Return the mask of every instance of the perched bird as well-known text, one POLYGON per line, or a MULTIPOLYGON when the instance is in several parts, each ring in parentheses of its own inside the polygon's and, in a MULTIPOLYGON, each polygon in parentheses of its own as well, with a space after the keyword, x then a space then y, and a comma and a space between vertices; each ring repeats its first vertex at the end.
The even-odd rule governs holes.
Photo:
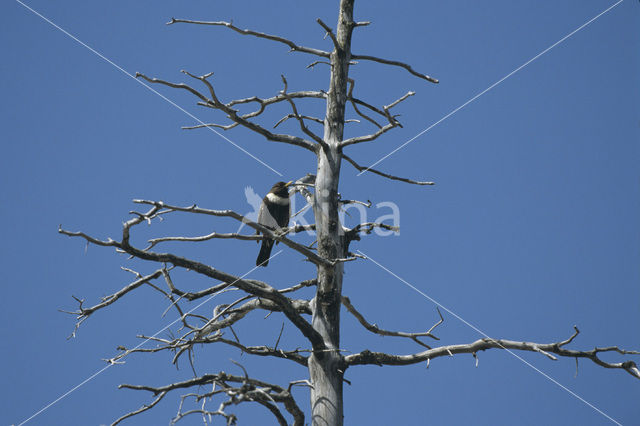
MULTIPOLYGON (((289 193, 287 188, 293 181, 287 183, 283 182, 276 182, 271 189, 263 199, 258 215, 258 223, 275 231, 281 228, 288 226, 290 215, 290 206, 289 193)), ((256 266, 267 266, 274 243, 274 239, 266 238, 263 239, 260 251, 256 261, 256 266)))

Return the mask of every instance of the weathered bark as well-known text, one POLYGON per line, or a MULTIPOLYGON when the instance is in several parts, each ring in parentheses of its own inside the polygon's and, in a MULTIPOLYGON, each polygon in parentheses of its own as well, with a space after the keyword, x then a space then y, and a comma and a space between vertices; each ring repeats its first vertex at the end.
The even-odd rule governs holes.
MULTIPOLYGON (((351 38, 353 27, 353 0, 342 0, 340 4, 340 13, 335 38, 336 42, 331 57, 332 70, 324 126, 324 145, 319 150, 314 205, 319 255, 329 260, 345 257, 344 238, 338 215, 338 189, 341 161, 341 150, 338 145, 343 139, 351 38)), ((312 326, 324 338, 327 349, 320 353, 314 353, 309 358, 310 377, 313 385, 311 392, 312 424, 334 426, 343 424, 343 386, 344 360, 339 350, 340 344, 340 316, 343 264, 339 263, 333 266, 319 264, 317 280, 317 293, 312 305, 313 313, 312 326)))

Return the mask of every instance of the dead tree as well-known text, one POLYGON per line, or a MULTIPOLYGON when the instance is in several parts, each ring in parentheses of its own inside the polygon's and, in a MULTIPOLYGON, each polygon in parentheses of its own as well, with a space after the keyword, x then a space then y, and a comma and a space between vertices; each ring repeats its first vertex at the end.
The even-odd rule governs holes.
POLYGON ((342 292, 344 263, 361 258, 350 251, 350 244, 377 227, 392 229, 384 223, 364 223, 351 228, 344 228, 337 215, 344 201, 338 193, 342 159, 359 171, 365 171, 385 178, 417 185, 430 185, 434 183, 404 178, 362 166, 343 151, 351 145, 373 141, 401 124, 391 110, 414 93, 409 92, 385 106, 375 106, 354 96, 354 81, 349 78, 349 68, 355 61, 380 63, 400 68, 426 82, 439 83, 436 79, 415 70, 404 62, 351 52, 353 30, 370 24, 353 20, 354 0, 340 0, 338 24, 334 30, 318 18, 317 22, 333 44, 331 52, 304 46, 282 37, 240 28, 231 23, 172 19, 169 24, 188 24, 224 27, 240 34, 269 40, 287 45, 293 51, 314 56, 311 66, 328 63, 330 70, 329 90, 289 91, 286 78, 282 77, 283 89, 271 98, 251 97, 227 101, 219 99, 212 82, 212 73, 200 76, 183 71, 195 84, 176 83, 140 74, 136 76, 149 82, 188 91, 198 99, 198 105, 222 112, 230 121, 225 124, 200 124, 188 128, 216 127, 226 130, 241 126, 260 134, 270 141, 284 143, 308 150, 318 157, 316 173, 296 182, 293 188, 303 193, 313 208, 315 224, 308 226, 294 226, 282 231, 273 231, 230 210, 214 210, 195 206, 178 206, 159 201, 133 200, 139 206, 148 208, 143 212, 130 212, 135 216, 124 224, 120 239, 101 240, 83 233, 59 229, 60 234, 86 239, 87 243, 113 248, 117 251, 158 265, 156 270, 145 275, 134 271, 135 280, 92 307, 85 307, 80 299, 78 308, 70 313, 77 317, 76 328, 96 311, 107 307, 143 285, 150 286, 163 295, 177 314, 182 334, 172 339, 141 336, 157 343, 154 349, 124 348, 107 362, 118 363, 131 353, 174 351, 174 363, 183 355, 191 356, 195 344, 225 344, 251 355, 276 358, 308 367, 308 379, 274 384, 252 377, 245 371, 243 375, 233 375, 222 372, 200 375, 163 386, 120 385, 124 388, 148 391, 154 395, 152 402, 117 419, 114 424, 150 409, 173 390, 184 391, 176 421, 195 412, 203 416, 223 416, 229 425, 236 423, 236 415, 226 411, 230 405, 253 401, 267 408, 280 424, 302 425, 309 421, 292 396, 292 386, 309 386, 311 402, 311 424, 340 426, 343 422, 343 385, 347 368, 359 365, 406 365, 429 362, 438 357, 496 349, 537 352, 555 361, 558 357, 585 358, 605 368, 622 369, 640 380, 640 371, 632 360, 610 363, 599 358, 600 353, 639 354, 614 347, 576 350, 566 348, 579 334, 578 328, 567 340, 545 343, 486 338, 469 343, 435 347, 424 342, 425 337, 437 340, 433 330, 444 321, 442 315, 427 332, 405 332, 385 330, 369 322, 342 292), (272 237, 316 266, 317 277, 280 290, 264 282, 233 275, 213 266, 170 253, 155 251, 156 246, 166 241, 203 241, 220 238, 254 241, 272 237), (135 247, 129 236, 137 224, 150 224, 166 215, 176 213, 231 218, 261 232, 264 236, 217 232, 197 237, 166 237, 151 239, 147 247, 135 247), (249 313, 257 310, 282 313, 309 343, 308 352, 299 348, 280 349, 278 345, 248 346, 223 334, 249 313), (406 356, 365 350, 345 356, 340 350, 340 311, 343 306, 371 333, 409 339, 421 346, 421 351, 406 356), (301 136, 273 132, 255 121, 269 106, 288 103, 292 111, 273 126, 290 119, 297 120, 301 136), (218 305, 211 316, 195 315, 183 306, 230 289, 238 289, 245 294, 232 303, 218 305), (184 291, 171 280, 174 268, 191 270, 217 283, 198 292, 184 291), (371 134, 344 139, 343 134, 347 106, 374 130, 371 134), (322 118, 305 115, 297 109, 296 100, 313 99, 326 103, 326 114, 322 118), (306 246, 294 240, 294 233, 315 230, 317 247, 306 246), (293 294, 306 287, 316 287, 315 296, 310 300, 293 298, 293 294), (203 403, 200 409, 183 411, 181 403, 190 398, 203 403), (218 395, 227 395, 217 409, 208 409, 204 402, 218 395), (315 133, 307 124, 316 122, 323 124, 323 135, 315 133), (238 106, 257 105, 253 112, 239 113, 238 106), (283 413, 282 408, 288 413, 289 421, 283 413))

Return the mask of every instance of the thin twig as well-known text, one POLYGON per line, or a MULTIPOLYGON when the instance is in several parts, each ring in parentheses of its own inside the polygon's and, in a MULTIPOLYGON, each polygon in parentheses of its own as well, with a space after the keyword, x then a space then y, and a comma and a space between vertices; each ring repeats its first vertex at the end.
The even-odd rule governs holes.
POLYGON ((347 155, 343 153, 342 156, 346 160, 355 168, 360 172, 364 171, 373 173, 386 178, 390 179, 404 182, 417 185, 435 185, 435 182, 429 181, 418 181, 406 178, 396 176, 383 172, 379 171, 375 169, 359 165, 358 163, 347 155))

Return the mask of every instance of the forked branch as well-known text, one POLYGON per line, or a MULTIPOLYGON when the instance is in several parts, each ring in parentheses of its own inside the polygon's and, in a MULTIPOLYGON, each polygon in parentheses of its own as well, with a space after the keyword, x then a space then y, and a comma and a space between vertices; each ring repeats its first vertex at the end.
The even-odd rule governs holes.
POLYGON ((303 119, 298 112, 297 108, 293 100, 288 96, 287 91, 288 87, 288 83, 284 75, 281 75, 284 87, 281 93, 286 99, 290 105, 292 109, 294 117, 298 120, 301 130, 319 144, 324 147, 326 147, 326 144, 323 139, 308 129, 303 119))
MULTIPOLYGON (((207 79, 211 77, 212 73, 201 76, 197 76, 183 70, 183 73, 193 78, 202 82, 209 90, 209 97, 192 87, 184 83, 174 83, 156 78, 152 78, 140 73, 136 73, 136 77, 141 78, 151 83, 164 85, 170 87, 188 91, 197 97, 202 101, 198 104, 223 111, 231 121, 249 129, 263 136, 268 140, 285 143, 301 147, 311 151, 315 152, 316 147, 312 142, 296 136, 285 134, 279 134, 271 132, 264 127, 248 119, 259 113, 252 113, 240 115, 237 110, 230 106, 233 103, 225 104, 219 100, 212 85, 207 79)), ((236 127, 232 125, 227 126, 212 124, 201 123, 199 127, 219 127, 225 129, 236 127)), ((282 100, 287 99, 283 97, 282 100)))
MULTIPOLYGON (((81 237, 91 243, 106 246, 112 246, 137 258, 165 264, 166 263, 189 270, 216 280, 222 281, 224 284, 218 286, 218 291, 230 286, 235 287, 251 295, 268 300, 276 304, 289 319, 311 343, 314 349, 323 350, 325 346, 324 340, 320 335, 297 311, 291 300, 274 288, 263 282, 255 280, 250 280, 224 272, 199 262, 169 253, 157 253, 136 248, 130 244, 130 229, 143 222, 150 221, 158 215, 164 209, 190 211, 195 211, 196 207, 183 209, 166 206, 162 203, 139 201, 144 204, 151 204, 152 208, 145 214, 138 213, 135 217, 124 223, 121 242, 110 239, 103 241, 99 240, 80 232, 73 232, 59 229, 60 233, 73 237, 81 237)), ((253 227, 258 226, 260 230, 268 236, 283 242, 288 239, 276 235, 267 228, 247 220, 247 224, 253 227)), ((242 216, 230 211, 217 212, 201 209, 197 212, 219 216, 228 216, 235 217, 239 220, 244 220, 242 216)), ((319 257, 309 250, 304 248, 316 257, 319 257)))
POLYGON ((614 369, 621 369, 640 380, 640 371, 634 361, 630 360, 614 363, 605 362, 597 356, 605 352, 614 352, 624 355, 640 355, 639 351, 620 350, 617 346, 611 347, 596 348, 588 351, 582 351, 566 349, 563 347, 571 342, 579 333, 578 327, 574 327, 575 331, 573 335, 563 341, 551 343, 539 343, 486 338, 467 344, 451 345, 443 346, 408 355, 396 355, 365 350, 357 354, 349 355, 344 358, 347 366, 358 365, 409 365, 424 362, 428 363, 433 359, 444 356, 451 356, 463 353, 469 353, 477 356, 478 352, 490 349, 519 350, 541 353, 552 360, 558 360, 555 355, 572 358, 586 358, 603 367, 614 369))
POLYGON ((79 299, 74 297, 79 305, 78 309, 75 311, 61 311, 76 316, 76 325, 70 337, 75 337, 76 332, 81 324, 91 315, 96 311, 112 304, 125 295, 144 284, 148 284, 153 280, 160 277, 163 273, 163 269, 160 269, 146 276, 139 276, 139 278, 111 295, 103 297, 101 302, 91 307, 87 308, 83 307, 84 300, 79 299))
POLYGON ((385 126, 379 128, 375 133, 367 135, 350 138, 341 142, 340 146, 344 147, 355 144, 374 140, 388 131, 396 127, 402 127, 399 121, 396 120, 396 117, 391 115, 390 110, 395 106, 409 97, 415 95, 415 92, 410 92, 388 105, 382 107, 388 122, 385 126))
POLYGON ((412 333, 393 331, 385 330, 380 328, 375 324, 368 323, 364 317, 351 303, 350 299, 346 296, 342 296, 342 302, 345 307, 358 321, 361 325, 371 332, 383 336, 391 336, 408 338, 420 345, 428 349, 432 347, 418 339, 418 337, 428 337, 438 341, 440 339, 431 333, 437 328, 444 320, 438 308, 440 320, 433 325, 428 331, 412 333))
MULTIPOLYGON (((198 337, 202 337, 231 326, 240 320, 249 313, 257 309, 267 310, 271 312, 281 312, 282 310, 280 306, 268 300, 258 298, 247 302, 240 306, 229 310, 222 315, 216 315, 197 332, 198 337)), ((291 300, 291 304, 298 313, 312 314, 308 300, 291 300)))
MULTIPOLYGON (((221 343, 234 347, 248 354, 266 357, 274 357, 293 361, 306 367, 307 363, 307 358, 299 353, 303 351, 299 349, 291 350, 277 349, 278 341, 272 348, 266 345, 256 346, 246 346, 237 339, 231 340, 224 338, 223 330, 228 329, 235 335, 231 327, 251 312, 260 309, 271 312, 283 312, 280 306, 268 300, 259 298, 247 301, 253 296, 245 296, 230 304, 221 304, 214 308, 214 316, 210 319, 195 314, 190 311, 185 314, 180 310, 180 319, 184 326, 180 328, 188 330, 182 336, 168 339, 153 336, 149 337, 142 335, 136 336, 147 341, 151 340, 159 344, 152 348, 143 348, 139 345, 130 349, 120 346, 120 352, 114 357, 104 360, 111 364, 122 363, 123 359, 134 353, 150 353, 164 351, 174 352, 173 363, 177 363, 182 354, 192 351, 194 345, 221 343), (206 323, 198 327, 187 322, 192 318, 206 323), (235 307, 243 301, 247 302, 237 307, 235 307)), ((301 314, 311 314, 308 300, 291 300, 293 307, 301 314)), ((289 289, 280 290, 280 293, 290 292, 308 285, 304 282, 289 289)))
MULTIPOLYGON (((232 108, 237 105, 244 105, 254 103, 259 105, 258 109, 240 116, 242 119, 248 119, 256 117, 260 115, 270 106, 284 101, 288 98, 293 99, 300 99, 304 98, 317 99, 325 99, 327 94, 323 91, 297 91, 288 93, 286 97, 281 94, 268 98, 262 98, 255 96, 233 100, 226 103, 227 107, 232 108)), ((220 128, 224 130, 229 130, 240 125, 238 122, 233 122, 227 125, 211 123, 207 124, 202 124, 191 126, 183 126, 182 129, 195 129, 209 127, 213 127, 220 128)), ((275 128, 284 121, 289 118, 294 118, 293 114, 290 114, 282 119, 273 126, 275 128)), ((302 116, 303 118, 323 123, 323 121, 314 117, 302 116)), ((203 102, 199 102, 198 104, 205 107, 212 108, 210 104, 203 102)))
POLYGON ((231 405, 235 405, 245 402, 256 402, 264 406, 275 416, 278 423, 286 426, 287 422, 275 404, 282 404, 287 412, 292 416, 294 426, 304 426, 304 414, 293 397, 290 391, 292 384, 286 389, 280 386, 249 377, 245 372, 245 376, 238 376, 221 372, 217 374, 208 374, 184 381, 158 387, 125 384, 119 385, 120 389, 144 390, 152 393, 156 398, 150 405, 146 405, 119 418, 112 425, 116 425, 125 419, 134 416, 151 408, 170 392, 176 390, 198 388, 205 386, 211 386, 211 391, 200 393, 191 393, 183 396, 178 415, 171 423, 176 422, 189 414, 198 413, 202 415, 221 416, 227 419, 227 424, 235 424, 236 417, 232 414, 226 414, 225 409, 231 405), (191 396, 198 402, 203 402, 201 409, 188 412, 182 412, 182 404, 185 398, 191 396), (218 395, 225 395, 229 398, 220 404, 217 410, 213 411, 207 410, 205 405, 208 399, 218 395))

